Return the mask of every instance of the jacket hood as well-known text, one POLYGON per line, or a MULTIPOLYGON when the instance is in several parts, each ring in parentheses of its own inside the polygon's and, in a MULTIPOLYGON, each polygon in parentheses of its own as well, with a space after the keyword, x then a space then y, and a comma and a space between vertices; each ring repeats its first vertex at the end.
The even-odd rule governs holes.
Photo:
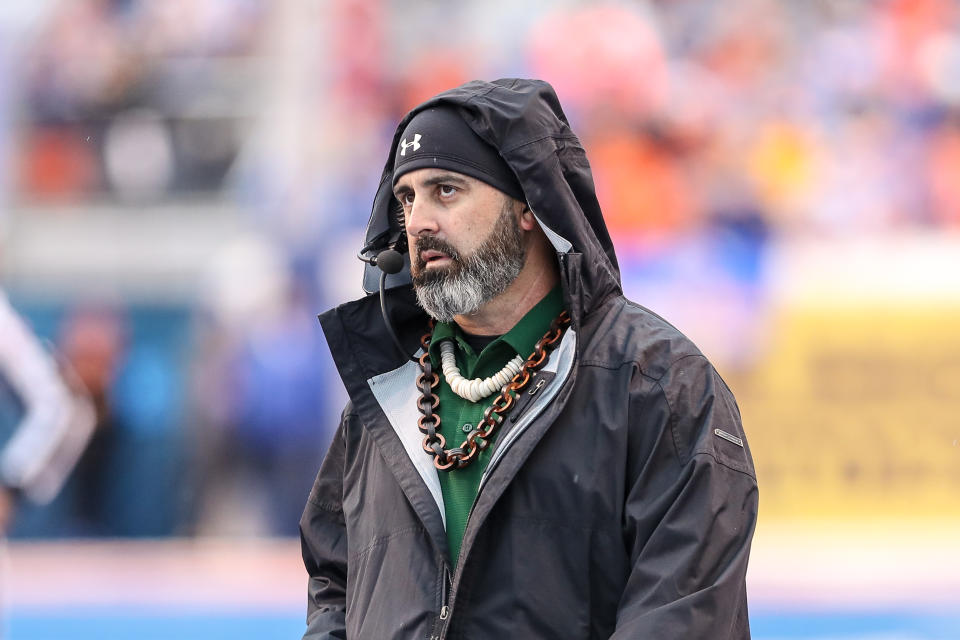
MULTIPOLYGON (((376 253, 389 246, 406 251, 401 221, 402 212, 391 191, 395 153, 408 122, 418 113, 429 108, 442 105, 454 107, 478 136, 496 149, 518 178, 529 206, 557 251, 566 300, 575 324, 608 297, 621 292, 619 270, 613 246, 597 200, 591 171, 582 145, 571 129, 553 88, 545 81, 525 79, 501 79, 490 82, 472 81, 438 95, 411 110, 400 122, 393 137, 369 221, 364 252, 376 253)), ((410 286, 408 259, 403 271, 388 278, 387 288, 410 286)), ((369 292, 376 291, 380 270, 368 265, 364 277, 364 289, 369 292)))

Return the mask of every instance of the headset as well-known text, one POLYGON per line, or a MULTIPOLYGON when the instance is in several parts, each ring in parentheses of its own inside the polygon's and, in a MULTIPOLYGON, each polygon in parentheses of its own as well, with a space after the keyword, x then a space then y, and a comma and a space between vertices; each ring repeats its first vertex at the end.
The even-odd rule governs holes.
POLYGON ((391 184, 392 175, 388 173, 382 179, 376 195, 365 235, 365 243, 358 253, 357 258, 365 263, 363 282, 363 288, 367 295, 379 290, 381 312, 385 325, 397 349, 408 359, 417 363, 416 358, 406 352, 399 340, 386 307, 385 290, 410 284, 409 254, 403 218, 403 208, 393 195, 391 184))

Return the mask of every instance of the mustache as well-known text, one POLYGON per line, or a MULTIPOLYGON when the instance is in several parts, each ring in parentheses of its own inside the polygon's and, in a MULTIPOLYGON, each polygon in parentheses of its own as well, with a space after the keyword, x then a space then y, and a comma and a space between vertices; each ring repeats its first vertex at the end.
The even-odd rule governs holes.
POLYGON ((421 255, 423 251, 433 250, 441 252, 450 257, 454 263, 459 264, 463 262, 457 249, 451 244, 434 236, 424 235, 417 238, 415 244, 415 254, 414 258, 419 270, 424 269, 426 263, 422 260, 421 255))

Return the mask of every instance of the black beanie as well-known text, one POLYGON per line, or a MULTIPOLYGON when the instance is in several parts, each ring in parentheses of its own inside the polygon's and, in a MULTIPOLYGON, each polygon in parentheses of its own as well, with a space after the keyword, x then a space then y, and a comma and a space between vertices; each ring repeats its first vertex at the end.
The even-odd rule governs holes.
POLYGON ((448 107, 433 107, 420 112, 412 118, 405 129, 395 153, 393 184, 403 175, 411 171, 424 168, 446 169, 467 175, 482 181, 522 202, 526 201, 522 188, 514 173, 495 149, 480 138, 460 116, 455 109, 448 107))

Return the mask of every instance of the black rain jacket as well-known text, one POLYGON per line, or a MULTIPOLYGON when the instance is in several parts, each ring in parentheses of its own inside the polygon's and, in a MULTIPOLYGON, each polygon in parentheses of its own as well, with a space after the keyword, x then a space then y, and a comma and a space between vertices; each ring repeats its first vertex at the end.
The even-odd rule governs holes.
MULTIPOLYGON (((301 520, 302 550, 309 577, 306 639, 602 639, 749 639, 745 575, 757 511, 757 483, 735 400, 716 370, 690 341, 660 317, 623 297, 615 254, 596 199, 589 165, 551 87, 542 81, 513 80, 469 83, 433 98, 408 114, 397 128, 374 209, 388 206, 393 154, 408 119, 419 110, 439 103, 456 106, 479 136, 497 148, 519 178, 529 204, 556 249, 563 291, 573 321, 542 375, 546 383, 505 421, 468 522, 455 572, 449 563, 439 482, 416 425, 416 365, 397 353, 384 327, 376 294, 340 306, 319 316, 334 359, 350 397, 334 441, 322 465, 301 520)), ((386 290, 400 340, 414 353, 428 322, 407 285, 386 290)))

